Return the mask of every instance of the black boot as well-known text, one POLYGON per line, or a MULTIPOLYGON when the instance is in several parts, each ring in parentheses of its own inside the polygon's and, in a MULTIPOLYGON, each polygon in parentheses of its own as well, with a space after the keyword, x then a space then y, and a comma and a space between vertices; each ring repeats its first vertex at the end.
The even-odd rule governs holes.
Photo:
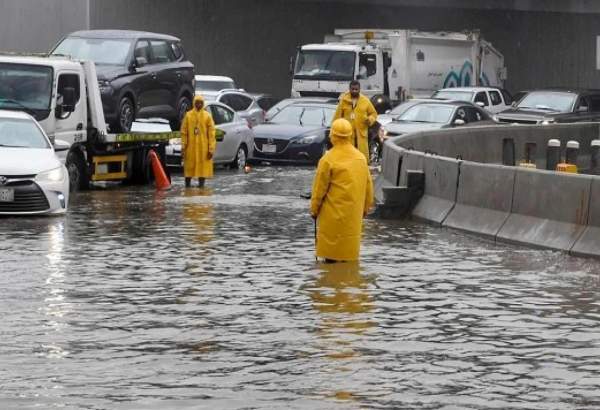
POLYGON ((187 178, 186 176, 185 181, 185 187, 187 188, 191 187, 191 178, 187 178))
POLYGON ((205 185, 205 178, 198 178, 198 187, 203 188, 205 185))

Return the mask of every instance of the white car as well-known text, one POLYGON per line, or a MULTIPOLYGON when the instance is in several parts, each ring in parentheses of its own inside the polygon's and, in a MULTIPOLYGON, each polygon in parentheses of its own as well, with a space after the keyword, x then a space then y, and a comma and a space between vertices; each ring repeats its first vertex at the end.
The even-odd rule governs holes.
MULTIPOLYGON (((217 142, 215 154, 213 158, 214 165, 229 165, 233 168, 242 169, 247 165, 247 159, 253 154, 254 140, 254 134, 248 125, 247 121, 243 119, 229 107, 223 104, 213 101, 207 101, 205 108, 212 115, 216 128, 216 136, 217 142)), ((167 165, 177 167, 181 166, 181 139, 172 139, 166 149, 166 159, 167 165)))
POLYGON ((60 162, 50 141, 40 126, 30 115, 20 112, 0 110, 0 215, 64 214, 67 210, 69 198, 69 179, 66 167, 60 162))
POLYGON ((455 88, 447 88, 436 91, 431 97, 435 99, 441 99, 470 102, 475 104, 489 112, 495 114, 510 108, 513 100, 511 96, 506 90, 495 87, 457 87, 455 88))
POLYGON ((226 89, 237 89, 235 82, 232 78, 224 76, 208 75, 195 75, 195 90, 196 94, 212 94, 216 95, 217 92, 226 89))

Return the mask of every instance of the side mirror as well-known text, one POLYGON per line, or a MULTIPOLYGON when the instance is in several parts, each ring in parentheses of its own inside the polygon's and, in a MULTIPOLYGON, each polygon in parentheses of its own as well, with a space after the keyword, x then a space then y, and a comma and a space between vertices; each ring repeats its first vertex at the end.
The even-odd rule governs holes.
POLYGON ((148 62, 146 58, 144 57, 136 57, 133 66, 133 68, 140 68, 148 64, 148 62))
POLYGON ((63 98, 62 105, 63 112, 73 112, 75 109, 76 100, 75 95, 75 91, 74 87, 66 87, 62 90, 62 94, 63 98))
POLYGON ((482 108, 486 106, 485 105, 483 102, 479 101, 474 104, 482 108))
POLYGON ((465 121, 461 119, 456 119, 453 124, 456 126, 461 126, 465 125, 465 121))
POLYGON ((62 152, 66 151, 70 149, 70 145, 68 142, 59 139, 54 141, 54 151, 57 152, 62 152))
POLYGON ((293 75, 294 71, 294 57, 290 57, 289 62, 289 74, 292 75, 293 75))

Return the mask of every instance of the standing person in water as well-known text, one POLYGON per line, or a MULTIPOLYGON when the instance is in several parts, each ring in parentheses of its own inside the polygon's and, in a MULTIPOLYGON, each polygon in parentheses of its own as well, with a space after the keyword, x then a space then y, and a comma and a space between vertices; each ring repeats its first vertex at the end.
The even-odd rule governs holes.
POLYGON ((210 113, 204 109, 204 100, 202 96, 196 95, 193 101, 193 106, 191 110, 187 112, 181 126, 181 132, 182 154, 185 182, 186 187, 190 187, 192 178, 198 178, 198 187, 204 187, 205 179, 213 177, 213 157, 216 145, 215 128, 214 122, 210 113))
POLYGON ((366 160, 363 154, 351 144, 351 140, 354 134, 352 125, 346 119, 339 119, 333 122, 330 133, 330 137, 333 147, 323 156, 319 162, 313 184, 310 211, 312 218, 317 221, 316 256, 328 262, 355 261, 359 259, 363 217, 367 214, 374 202, 372 180, 366 160))

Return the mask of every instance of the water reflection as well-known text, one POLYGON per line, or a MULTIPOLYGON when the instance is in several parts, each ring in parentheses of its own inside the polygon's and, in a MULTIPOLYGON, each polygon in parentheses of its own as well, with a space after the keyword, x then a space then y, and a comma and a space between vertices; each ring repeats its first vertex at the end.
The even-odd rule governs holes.
POLYGON ((213 204, 209 202, 203 201, 203 198, 211 197, 213 193, 212 189, 208 188, 201 189, 197 188, 188 188, 183 191, 183 197, 187 199, 183 204, 183 216, 184 222, 190 223, 193 229, 190 233, 196 242, 201 243, 209 242, 213 238, 214 232, 214 219, 213 204))

